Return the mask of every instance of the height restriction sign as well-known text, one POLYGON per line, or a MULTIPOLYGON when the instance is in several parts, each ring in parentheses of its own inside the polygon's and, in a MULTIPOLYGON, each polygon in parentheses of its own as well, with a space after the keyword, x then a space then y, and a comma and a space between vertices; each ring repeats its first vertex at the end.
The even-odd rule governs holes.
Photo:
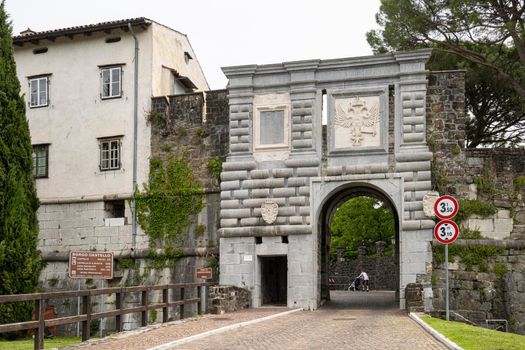
POLYGON ((454 197, 446 195, 448 196, 442 196, 438 198, 434 205, 434 212, 437 217, 441 219, 450 219, 456 215, 458 211, 459 206, 457 201, 454 197))
POLYGON ((459 229, 456 223, 452 221, 448 220, 442 220, 435 226, 434 231, 434 236, 440 243, 445 244, 449 244, 454 242, 457 238, 459 233, 459 229))

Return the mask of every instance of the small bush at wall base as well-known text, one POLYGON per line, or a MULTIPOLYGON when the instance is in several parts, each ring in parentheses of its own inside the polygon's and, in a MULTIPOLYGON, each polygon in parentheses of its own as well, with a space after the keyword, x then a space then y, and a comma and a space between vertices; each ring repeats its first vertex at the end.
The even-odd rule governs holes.
POLYGON ((156 111, 150 111, 152 112, 148 113, 147 118, 146 118, 149 123, 160 126, 164 126, 166 123, 166 117, 165 113, 160 112, 156 111))
POLYGON ((480 201, 481 200, 459 200, 459 209, 457 215, 453 220, 459 223, 464 220, 469 218, 472 215, 478 215, 483 218, 489 217, 490 215, 494 215, 497 211, 496 207, 493 204, 480 201))
POLYGON ((158 314, 157 310, 153 309, 149 311, 149 316, 148 320, 150 324, 155 323, 157 319, 158 314))
POLYGON ((497 192, 495 184, 495 180, 494 177, 491 172, 489 168, 484 168, 483 170, 483 174, 480 176, 476 176, 474 180, 475 185, 476 184, 478 192, 484 194, 491 196, 493 196, 497 192))
POLYGON ((433 190, 434 190, 440 193, 447 193, 448 178, 447 177, 443 171, 440 166, 437 165, 435 161, 431 161, 431 177, 432 186, 433 190))
POLYGON ((525 190, 525 175, 519 175, 521 176, 517 176, 514 180, 514 187, 517 192, 520 192, 525 190))
POLYGON ((98 335, 97 334, 100 329, 100 320, 92 320, 90 323, 90 336, 98 335))
MULTIPOLYGON (((455 257, 459 257, 461 259, 461 263, 465 264, 468 270, 471 270, 474 265, 481 266, 490 258, 502 254, 506 250, 502 247, 483 245, 466 245, 466 246, 451 244, 453 245, 449 245, 449 258, 450 262, 455 262, 455 257)), ((440 265, 444 263, 444 245, 433 245, 433 256, 436 263, 440 265)))
POLYGON ((483 239, 486 238, 482 236, 479 230, 472 230, 462 225, 460 227, 458 239, 483 239))

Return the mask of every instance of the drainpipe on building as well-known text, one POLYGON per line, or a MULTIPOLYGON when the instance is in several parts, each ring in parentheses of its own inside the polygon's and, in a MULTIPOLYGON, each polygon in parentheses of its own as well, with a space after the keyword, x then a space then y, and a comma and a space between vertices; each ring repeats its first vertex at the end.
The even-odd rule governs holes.
POLYGON ((137 188, 137 143, 138 127, 137 123, 138 117, 137 115, 138 111, 138 61, 139 47, 138 40, 132 28, 131 23, 128 23, 128 28, 130 32, 134 39, 135 44, 134 55, 134 84, 133 129, 133 180, 131 200, 132 222, 132 250, 136 249, 137 221, 135 197, 135 192, 137 188))

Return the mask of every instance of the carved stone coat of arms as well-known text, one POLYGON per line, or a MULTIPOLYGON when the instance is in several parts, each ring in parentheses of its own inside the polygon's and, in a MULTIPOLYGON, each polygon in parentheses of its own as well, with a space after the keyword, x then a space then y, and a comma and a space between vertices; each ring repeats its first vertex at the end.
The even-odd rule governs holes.
POLYGON ((370 96, 366 97, 356 97, 349 99, 337 99, 335 105, 334 127, 335 131, 335 148, 355 147, 366 146, 375 146, 379 145, 379 123, 380 119, 379 104, 379 96, 370 96))
POLYGON ((277 218, 278 212, 278 204, 273 201, 269 200, 262 204, 261 209, 261 214, 263 219, 267 224, 271 224, 275 222, 277 218))

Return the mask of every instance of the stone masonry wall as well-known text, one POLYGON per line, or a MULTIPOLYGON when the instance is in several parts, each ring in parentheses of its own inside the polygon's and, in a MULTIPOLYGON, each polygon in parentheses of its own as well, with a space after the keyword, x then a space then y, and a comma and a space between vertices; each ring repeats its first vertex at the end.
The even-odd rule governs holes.
POLYGON ((516 239, 525 238, 525 186, 518 186, 519 178, 525 176, 525 149, 498 148, 494 149, 465 149, 465 114, 464 91, 464 72, 453 71, 451 72, 432 72, 429 76, 429 94, 427 100, 427 131, 430 140, 428 145, 433 149, 432 184, 433 188, 443 194, 452 195, 459 199, 479 200, 483 202, 492 204, 499 210, 496 214, 487 218, 473 217, 462 224, 472 230, 478 230, 487 238, 501 239, 510 238, 516 239))
MULTIPOLYGON (((460 223, 460 233, 469 230, 478 232, 489 240, 458 240, 453 244, 463 251, 476 243, 477 245, 470 254, 477 254, 497 246, 501 250, 484 259, 482 264, 473 265, 467 261, 462 262, 460 257, 461 253, 451 254, 450 275, 450 309, 479 324, 487 319, 499 318, 508 320, 512 331, 525 334, 525 285, 523 271, 525 260, 525 221, 524 186, 519 184, 520 178, 525 180, 525 150, 504 148, 490 149, 465 149, 465 123, 464 72, 460 71, 451 72, 430 72, 427 101, 427 132, 429 136, 429 145, 434 154, 432 165, 432 187, 442 195, 447 194, 463 200, 474 200, 495 206, 496 213, 487 217, 473 215, 460 223)), ((443 254, 435 242, 432 283, 433 287, 433 308, 438 314, 444 310, 445 297, 444 284, 444 271, 441 263, 443 254)))
MULTIPOLYGON (((151 261, 147 260, 148 238, 140 229, 137 238, 137 250, 131 252, 131 214, 127 198, 107 198, 107 200, 122 199, 125 204, 125 217, 117 220, 111 218, 111 213, 102 201, 70 203, 42 204, 38 213, 40 226, 39 247, 47 263, 41 275, 41 288, 45 291, 57 291, 137 285, 195 282, 195 268, 217 264, 218 244, 217 232, 220 198, 217 179, 208 167, 209 160, 215 157, 225 160, 228 142, 228 103, 225 89, 204 93, 153 98, 153 111, 148 115, 152 128, 151 146, 152 154, 166 160, 169 154, 185 155, 195 175, 203 184, 207 192, 206 206, 196 218, 183 244, 183 257, 178 261, 175 269, 150 269, 151 261), (108 281, 86 280, 73 280, 68 277, 67 252, 71 250, 106 250, 116 253, 114 278, 108 281)), ((56 307, 59 316, 72 316, 77 314, 77 298, 53 301, 51 305, 56 307)), ((102 296, 92 301, 93 312, 106 311, 114 308, 114 296, 102 296)), ((132 329, 140 323, 136 314, 124 316, 124 329, 132 329)), ((125 299, 126 307, 139 306, 140 295, 128 294, 125 299)), ((103 334, 114 329, 114 319, 108 318, 99 324, 103 334)), ((71 335, 76 332, 75 325, 59 326, 58 333, 71 335)), ((156 316, 150 315, 150 324, 162 320, 162 311, 158 310, 156 316)), ((186 316, 196 314, 195 305, 188 305, 185 309, 186 316)), ((149 302, 161 301, 161 295, 153 293, 149 302)), ((196 290, 188 289, 185 297, 196 297, 196 290)), ((169 317, 173 319, 179 318, 178 310, 171 310, 169 317)))
POLYGON ((331 289, 347 289, 349 284, 363 271, 369 275, 370 290, 396 290, 396 279, 398 278, 397 269, 394 256, 384 256, 384 242, 378 242, 375 257, 368 257, 365 255, 366 251, 362 249, 359 250, 357 259, 353 260, 347 260, 343 257, 344 249, 339 252, 336 260, 331 262, 329 266, 331 282, 331 289))
MULTIPOLYGON (((68 203, 42 204, 37 212, 40 227, 38 248, 44 255, 61 252, 66 247, 71 250, 106 250, 115 252, 128 251, 131 247, 131 214, 128 201, 124 199, 125 209, 125 217, 120 220, 112 220, 111 214, 103 201, 68 203)), ((141 248, 147 246, 147 237, 139 232, 137 236, 137 246, 141 248)))
POLYGON ((153 98, 152 121, 152 157, 158 156, 165 160, 170 154, 183 155, 187 158, 196 178, 200 180, 204 187, 210 190, 217 190, 218 182, 213 173, 208 167, 209 162, 212 158, 217 157, 224 161, 228 150, 229 136, 228 103, 226 90, 219 90, 200 93, 153 98))
MULTIPOLYGON (((525 276, 523 272, 525 265, 525 245, 523 241, 484 241, 465 240, 454 242, 463 248, 475 244, 481 244, 491 247, 499 247, 500 250, 482 261, 482 263, 470 266, 463 262, 458 254, 451 254, 449 266, 450 300, 450 309, 471 321, 478 324, 484 323, 488 319, 506 319, 509 323, 509 330, 516 333, 525 334, 525 276)), ((433 305, 437 313, 445 309, 445 275, 444 266, 435 259, 434 264, 434 275, 433 279, 434 295, 433 305)))

